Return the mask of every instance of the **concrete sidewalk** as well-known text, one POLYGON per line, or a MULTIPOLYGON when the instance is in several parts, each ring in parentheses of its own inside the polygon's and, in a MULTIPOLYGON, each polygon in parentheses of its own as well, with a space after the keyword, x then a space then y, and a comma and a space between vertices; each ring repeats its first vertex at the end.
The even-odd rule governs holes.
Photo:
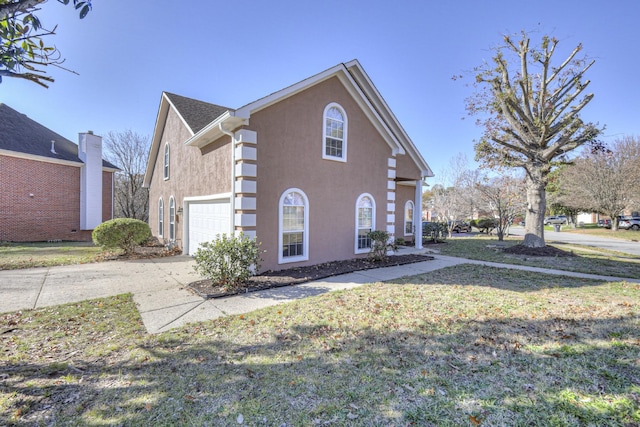
POLYGON ((100 263, 20 270, 10 270, 0 271, 0 312, 30 309, 132 292, 146 329, 151 333, 162 332, 188 323, 214 319, 221 316, 245 313, 261 308, 331 291, 352 288, 365 284, 425 273, 447 267, 468 263, 554 274, 610 281, 625 280, 635 282, 639 280, 609 277, 531 267, 492 263, 431 254, 436 259, 407 265, 362 271, 297 285, 277 288, 224 298, 205 300, 187 289, 188 284, 201 278, 193 269, 194 261, 190 256, 180 256, 130 261, 115 261, 100 263))

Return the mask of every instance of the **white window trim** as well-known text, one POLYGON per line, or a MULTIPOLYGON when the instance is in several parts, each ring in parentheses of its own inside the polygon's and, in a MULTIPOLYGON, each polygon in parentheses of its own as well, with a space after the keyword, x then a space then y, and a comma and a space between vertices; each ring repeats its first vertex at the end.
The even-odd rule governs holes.
POLYGON ((164 234, 164 205, 162 197, 160 197, 158 203, 158 236, 163 238, 164 234))
POLYGON ((278 263, 282 264, 305 261, 309 260, 309 201, 307 195, 301 190, 297 188, 289 188, 282 193, 278 205, 278 263), (285 196, 292 192, 297 192, 303 197, 305 205, 304 214, 303 245, 303 255, 294 257, 283 257, 282 253, 283 241, 283 204, 285 196))
POLYGON ((324 110, 322 118, 322 135, 323 133, 322 142, 322 158, 328 160, 343 162, 347 162, 347 150, 348 122, 347 115, 344 108, 337 103, 334 102, 327 105, 324 110), (342 114, 344 119, 343 126, 343 157, 331 156, 326 154, 326 125, 327 113, 329 109, 334 107, 339 109, 342 114))
POLYGON ((404 214, 403 228, 404 236, 413 236, 414 234, 415 228, 409 233, 408 234, 406 230, 407 222, 407 209, 409 205, 411 206, 413 215, 412 216, 413 227, 415 227, 415 220, 414 222, 415 214, 415 206, 413 202, 414 201, 409 200, 405 203, 403 215, 404 214))
POLYGON ((359 214, 359 204, 362 198, 367 197, 371 198, 372 204, 372 226, 371 231, 374 231, 376 228, 376 205, 375 198, 371 194, 367 193, 362 193, 357 199, 355 205, 355 228, 354 251, 355 254, 369 253, 371 248, 364 248, 362 249, 358 248, 359 214))
POLYGON ((176 240, 176 226, 175 228, 176 222, 175 223, 176 214, 176 205, 175 200, 173 196, 170 197, 169 206, 169 238, 172 242, 176 240), (172 211, 173 209, 173 213, 172 215, 172 211))
POLYGON ((170 177, 170 148, 169 143, 165 143, 163 161, 163 174, 164 180, 168 180, 170 177))

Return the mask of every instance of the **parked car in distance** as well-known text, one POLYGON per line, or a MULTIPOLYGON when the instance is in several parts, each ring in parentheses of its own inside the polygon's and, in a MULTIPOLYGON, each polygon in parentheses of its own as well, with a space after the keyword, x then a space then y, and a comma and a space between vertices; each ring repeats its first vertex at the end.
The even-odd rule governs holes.
POLYGON ((611 220, 609 219, 600 219, 599 221, 598 219, 597 226, 599 227, 603 227, 610 228, 611 226, 611 220))
MULTIPOLYGON (((622 222, 630 219, 635 220, 640 220, 640 217, 624 216, 619 216, 617 217, 618 223, 618 228, 622 229, 626 229, 631 226, 629 225, 622 226, 622 222)), ((604 226, 606 228, 611 230, 612 226, 611 220, 605 220, 606 222, 604 226)))
POLYGON ((559 215, 555 216, 551 216, 545 217, 544 222, 543 220, 544 225, 566 224, 568 223, 567 218, 565 215, 559 215))
MULTIPOLYGON (((465 232, 471 232, 471 225, 463 221, 455 221, 455 222, 452 228, 452 231, 456 233, 465 232)), ((449 226, 451 226, 451 222, 449 222, 449 226)))
POLYGON ((620 229, 630 230, 634 230, 635 231, 640 230, 640 218, 638 217, 629 217, 631 218, 627 218, 620 220, 618 225, 620 229))

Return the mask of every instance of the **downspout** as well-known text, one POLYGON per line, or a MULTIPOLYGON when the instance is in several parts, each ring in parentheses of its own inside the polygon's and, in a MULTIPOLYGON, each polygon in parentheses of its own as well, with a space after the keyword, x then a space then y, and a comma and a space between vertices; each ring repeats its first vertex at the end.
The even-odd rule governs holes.
POLYGON ((222 133, 231 137, 231 186, 230 207, 231 235, 234 236, 235 234, 235 200, 236 196, 235 187, 236 178, 235 169, 235 138, 233 132, 228 131, 223 128, 223 123, 219 123, 219 128, 222 133))

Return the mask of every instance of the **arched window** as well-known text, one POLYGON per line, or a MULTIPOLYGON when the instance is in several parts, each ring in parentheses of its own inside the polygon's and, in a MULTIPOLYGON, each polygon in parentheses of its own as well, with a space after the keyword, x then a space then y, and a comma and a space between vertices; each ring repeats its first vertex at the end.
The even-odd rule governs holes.
POLYGON ((333 160, 343 161, 346 162, 347 158, 347 118, 346 114, 340 105, 335 103, 331 103, 326 106, 324 112, 323 145, 323 158, 333 160))
POLYGON ((355 253, 362 253, 369 252, 371 245, 371 239, 368 234, 375 229, 375 201, 371 195, 364 193, 358 198, 356 204, 356 225, 355 248, 355 253))
POLYGON ((281 248, 279 252, 279 263, 287 263, 291 262, 304 261, 309 259, 309 244, 308 201, 307 197, 303 191, 295 188, 286 190, 280 197, 279 208, 279 247, 281 248))
POLYGON ((170 144, 166 143, 164 149, 164 165, 163 170, 164 178, 165 180, 169 179, 170 167, 170 150, 169 145, 170 144))
POLYGON ((175 205, 175 200, 173 196, 170 197, 169 212, 169 240, 173 242, 174 241, 176 236, 175 233, 175 216, 176 212, 175 205))
POLYGON ((405 203, 404 218, 404 232, 405 236, 414 234, 414 229, 413 225, 414 221, 413 219, 414 213, 414 203, 410 200, 405 203))
POLYGON ((158 236, 162 238, 164 231, 164 209, 163 202, 162 198, 160 198, 158 204, 158 236))

